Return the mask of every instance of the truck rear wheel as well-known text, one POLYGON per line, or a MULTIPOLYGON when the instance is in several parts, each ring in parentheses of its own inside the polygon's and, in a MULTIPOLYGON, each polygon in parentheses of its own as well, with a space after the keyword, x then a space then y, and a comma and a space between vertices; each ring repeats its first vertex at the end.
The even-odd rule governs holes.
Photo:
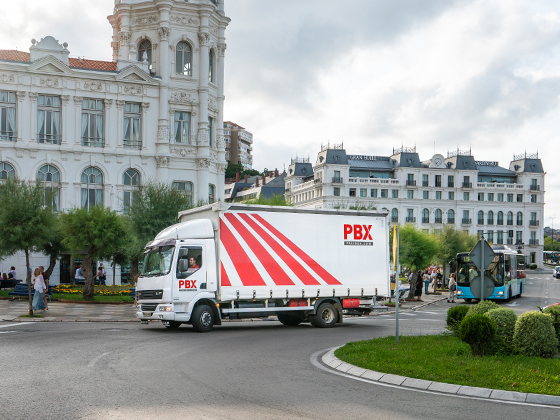
POLYGON ((198 332, 207 332, 211 331, 214 325, 214 313, 211 307, 207 305, 201 305, 196 307, 193 311, 191 318, 192 325, 194 330, 198 332))
POLYGON ((301 317, 300 317, 296 315, 283 313, 278 313, 277 316, 278 320, 284 325, 291 326, 295 326, 299 325, 302 321, 301 317))
POLYGON ((315 327, 322 328, 329 328, 334 327, 338 320, 338 312, 332 303, 324 302, 319 307, 316 314, 311 316, 310 319, 311 324, 315 327))

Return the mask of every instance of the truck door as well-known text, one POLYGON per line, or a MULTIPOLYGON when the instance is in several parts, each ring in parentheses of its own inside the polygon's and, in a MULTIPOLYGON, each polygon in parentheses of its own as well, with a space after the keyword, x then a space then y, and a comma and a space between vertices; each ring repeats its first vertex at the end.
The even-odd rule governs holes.
POLYGON ((204 259, 204 246, 181 246, 177 254, 176 268, 174 286, 174 301, 190 302, 199 291, 206 289, 207 269, 207 263, 204 259))

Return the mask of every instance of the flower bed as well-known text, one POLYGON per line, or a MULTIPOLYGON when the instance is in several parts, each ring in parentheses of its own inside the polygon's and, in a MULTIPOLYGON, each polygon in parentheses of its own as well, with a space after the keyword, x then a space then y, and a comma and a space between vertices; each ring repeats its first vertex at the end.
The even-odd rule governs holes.
MULTIPOLYGON (((130 286, 94 286, 94 296, 130 296, 131 288, 130 286)), ((62 284, 55 287, 54 292, 56 293, 81 295, 83 292, 83 286, 62 284)))

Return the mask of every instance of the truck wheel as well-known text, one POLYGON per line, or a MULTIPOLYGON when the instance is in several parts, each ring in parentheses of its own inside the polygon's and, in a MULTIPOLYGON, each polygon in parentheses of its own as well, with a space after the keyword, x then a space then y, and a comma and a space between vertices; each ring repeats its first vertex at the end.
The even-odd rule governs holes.
POLYGON ((214 323, 214 313, 211 307, 207 305, 200 305, 195 308, 191 316, 191 320, 194 330, 198 332, 208 332, 212 330, 214 323))
POLYGON ((164 324, 164 326, 168 329, 177 329, 180 327, 181 323, 181 322, 174 321, 170 321, 164 324))
POLYGON ((325 328, 329 328, 334 327, 338 319, 338 312, 335 307, 331 303, 325 302, 320 305, 318 309, 316 314, 310 317, 311 324, 315 327, 325 328))
POLYGON ((298 316, 292 314, 278 313, 277 316, 278 320, 284 325, 291 326, 295 326, 299 325, 302 321, 302 319, 298 316))

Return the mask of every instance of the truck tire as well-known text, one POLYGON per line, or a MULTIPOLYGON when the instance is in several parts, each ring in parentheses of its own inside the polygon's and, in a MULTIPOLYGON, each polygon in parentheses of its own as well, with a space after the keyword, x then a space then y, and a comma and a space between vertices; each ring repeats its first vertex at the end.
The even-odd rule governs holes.
POLYGON ((319 328, 330 328, 334 327, 338 320, 338 312, 336 308, 330 303, 324 301, 319 307, 316 314, 310 317, 310 321, 313 326, 319 328))
POLYGON ((214 325, 214 313, 211 307, 207 305, 201 305, 196 307, 193 311, 191 318, 193 329, 197 332, 207 332, 211 331, 214 325))
POLYGON ((278 313, 277 316, 278 320, 284 325, 291 326, 295 326, 299 325, 302 321, 301 317, 300 317, 296 315, 283 313, 278 313))
POLYGON ((168 329, 177 329, 180 327, 181 323, 182 322, 172 321, 169 321, 163 325, 168 329))

